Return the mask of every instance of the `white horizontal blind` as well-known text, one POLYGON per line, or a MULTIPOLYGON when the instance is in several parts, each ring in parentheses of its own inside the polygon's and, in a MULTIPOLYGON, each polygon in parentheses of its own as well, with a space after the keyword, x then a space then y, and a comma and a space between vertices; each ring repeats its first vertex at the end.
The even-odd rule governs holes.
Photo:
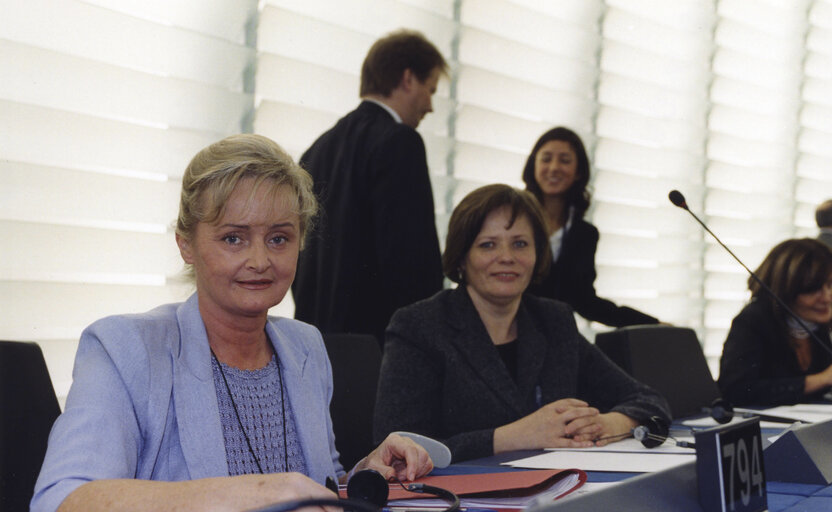
POLYGON ((711 29, 713 22, 713 7, 710 2, 699 0, 667 2, 660 0, 608 0, 603 19, 597 118, 595 124, 597 143, 594 153, 594 192, 591 218, 601 233, 596 260, 598 275, 596 286, 599 295, 646 312, 672 324, 697 327, 701 320, 701 236, 698 226, 668 201, 668 192, 673 189, 682 190, 694 208, 701 194, 710 77, 711 29))
MULTIPOLYGON (((434 111, 419 127, 427 145, 440 233, 445 233, 448 211, 469 191, 485 183, 506 182, 520 187, 523 162, 536 138, 553 125, 571 126, 585 139, 593 165, 593 204, 588 217, 602 231, 597 257, 599 294, 698 331, 715 363, 729 322, 747 298, 744 273, 686 214, 667 203, 668 189, 682 189, 690 205, 752 268, 782 238, 816 234, 812 217, 815 205, 832 194, 832 103, 832 6, 828 0, 355 0, 339 1, 255 0, 0 0, 0 64, 9 71, 0 82, 0 167, 0 222, 10 233, 0 249, 1 338, 40 341, 59 391, 65 391, 79 332, 85 325, 106 314, 142 310, 186 296, 190 288, 177 282, 180 263, 169 227, 175 217, 180 174, 194 151, 231 132, 254 131, 274 138, 296 158, 324 131, 357 105, 360 64, 373 40, 402 26, 422 31, 452 63, 451 80, 441 80, 434 111)), ((277 313, 291 314, 293 307, 288 297, 277 313)))
POLYGON ((74 353, 81 330, 92 321, 110 314, 141 311, 187 297, 191 288, 177 279, 182 266, 170 228, 177 214, 180 177, 189 159, 202 147, 230 133, 241 132, 254 100, 243 79, 254 62, 254 50, 246 46, 246 24, 255 12, 256 2, 233 0, 89 0, 0 0, 0 68, 7 70, 0 82, 0 117, 4 120, 0 135, 0 225, 6 234, 0 244, 0 339, 35 341, 41 344, 60 400, 69 388, 74 353))
MULTIPOLYGON (((795 170, 798 159, 799 117, 802 106, 801 93, 808 1, 786 0, 719 0, 717 7, 717 23, 714 35, 715 49, 712 65, 714 76, 711 92, 712 108, 709 117, 708 165, 705 176, 706 189, 704 207, 706 223, 752 271, 776 243, 795 235, 795 170)), ((704 350, 713 361, 718 360, 730 322, 748 299, 747 282, 748 274, 728 253, 707 237, 707 246, 704 263, 706 304, 704 350)))
POLYGON ((816 236, 817 228, 813 212, 819 203, 832 197, 832 2, 828 0, 815 0, 810 4, 803 68, 802 106, 799 117, 798 157, 796 167, 796 182, 794 196, 796 202, 795 221, 799 236, 816 236))
POLYGON ((553 2, 482 0, 474 2, 462 2, 460 19, 459 68, 457 91, 456 146, 454 175, 458 182, 453 202, 457 203, 471 190, 487 183, 502 182, 522 187, 522 172, 526 157, 539 136, 553 126, 564 125, 573 128, 591 143, 595 110, 595 85, 598 77, 597 58, 600 42, 598 26, 602 5, 600 1, 564 0, 553 2))

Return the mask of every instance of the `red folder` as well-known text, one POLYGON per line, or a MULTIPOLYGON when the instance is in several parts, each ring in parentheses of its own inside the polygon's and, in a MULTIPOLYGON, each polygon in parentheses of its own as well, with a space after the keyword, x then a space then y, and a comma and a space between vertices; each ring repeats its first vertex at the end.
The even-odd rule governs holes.
MULTIPOLYGON (((581 486, 587 479, 586 473, 578 469, 555 469, 551 470, 537 470, 434 476, 429 476, 418 479, 414 482, 442 488, 450 491, 461 497, 469 496, 484 497, 516 497, 531 496, 547 489, 560 479, 573 474, 577 474, 579 478, 578 483, 571 489, 563 494, 568 494, 581 486)), ((429 494, 413 493, 405 490, 398 484, 390 484, 389 500, 427 498, 436 498, 429 494)), ((342 497, 346 498, 346 490, 341 490, 342 497)))

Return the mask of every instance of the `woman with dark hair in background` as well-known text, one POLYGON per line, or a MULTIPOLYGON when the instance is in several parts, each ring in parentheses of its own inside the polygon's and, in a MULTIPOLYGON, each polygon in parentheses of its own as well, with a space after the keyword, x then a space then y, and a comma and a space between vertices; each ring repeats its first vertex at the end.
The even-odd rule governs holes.
POLYGON ((541 283, 532 286, 529 291, 539 296, 560 300, 569 304, 575 311, 586 319, 617 327, 632 325, 659 323, 656 318, 625 306, 618 306, 612 302, 597 296, 594 286, 596 276, 595 265, 595 254, 599 237, 598 229, 583 218, 590 203, 590 195, 587 189, 590 176, 590 167, 587 153, 579 136, 568 128, 556 127, 543 134, 537 141, 528 157, 523 173, 523 180, 528 191, 532 192, 542 205, 553 261, 549 274, 541 283))
POLYGON ((542 277, 550 263, 546 231, 539 204, 530 193, 504 185, 488 185, 469 193, 453 211, 449 224, 443 262, 443 273, 460 286, 396 311, 388 327, 375 411, 374 430, 377 440, 397 430, 415 432, 442 440, 450 448, 454 462, 515 450, 555 447, 590 447, 626 437, 634 426, 653 417, 669 423, 667 402, 653 390, 630 377, 578 332, 571 309, 559 302, 525 294, 529 283, 542 277))
POLYGON ((723 348, 718 383, 724 397, 734 405, 778 405, 817 400, 832 386, 832 356, 830 352, 830 326, 832 322, 832 253, 824 244, 814 239, 804 238, 785 240, 772 249, 755 273, 803 322, 825 345, 826 349, 818 344, 799 322, 789 315, 755 279, 749 277, 748 286, 752 294, 751 300, 734 319, 723 348))

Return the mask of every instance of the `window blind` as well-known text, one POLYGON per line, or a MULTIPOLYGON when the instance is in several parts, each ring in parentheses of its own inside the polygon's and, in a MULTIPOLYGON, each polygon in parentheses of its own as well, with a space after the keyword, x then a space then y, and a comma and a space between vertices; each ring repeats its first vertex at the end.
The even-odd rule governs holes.
MULTIPOLYGON (((296 158, 322 133, 358 104, 359 67, 369 46, 384 33, 404 26, 422 31, 448 59, 453 69, 434 99, 435 112, 418 127, 426 143, 441 239, 451 210, 472 188, 499 181, 520 187, 523 162, 537 137, 555 124, 571 127, 583 137, 591 156, 593 203, 587 216, 602 232, 596 259, 598 294, 698 331, 714 371, 730 321, 747 299, 746 274, 694 221, 667 201, 668 190, 681 189, 694 211, 753 269, 775 243, 792 236, 815 236, 814 206, 832 195, 832 102, 832 5, 829 0, 355 0, 340 1, 255 0, 0 0, 0 64, 11 70, 0 83, 0 113, 8 120, 0 134, 0 223, 11 233, 0 250, 0 305, 5 315, 0 337, 39 341, 60 394, 66 391, 79 330, 105 314, 139 311, 187 296, 191 288, 177 277, 181 265, 169 226, 175 218, 180 174, 196 150, 232 132, 252 131, 273 137, 296 158)), ((294 308, 289 297, 274 312, 291 316, 294 308)), ((581 325, 589 338, 602 326, 581 325)))
POLYGON ((170 228, 177 215, 180 177, 189 159, 204 146, 228 134, 241 131, 253 105, 253 95, 246 89, 245 76, 254 63, 254 49, 246 46, 247 24, 255 11, 256 2, 232 0, 200 1, 60 0, 0 1, 0 67, 9 71, 0 82, 0 117, 6 120, 0 134, 0 225, 7 234, 0 243, 0 309, 3 313, 0 338, 40 343, 61 402, 71 382, 72 362, 82 328, 108 314, 142 311, 186 298, 192 288, 178 277, 182 266, 170 228))
MULTIPOLYGON (((755 269, 774 244, 795 235, 795 167, 800 155, 797 145, 801 104, 802 66, 807 23, 807 2, 720 0, 717 4, 717 19, 714 33, 713 80, 710 96, 712 106, 708 119, 709 137, 707 147, 708 164, 705 173, 704 211, 706 222, 749 268, 755 269)), ((704 265, 706 276, 704 287, 706 302, 704 348, 707 356, 714 362, 718 359, 731 320, 748 300, 747 273, 727 252, 707 238, 704 265)))

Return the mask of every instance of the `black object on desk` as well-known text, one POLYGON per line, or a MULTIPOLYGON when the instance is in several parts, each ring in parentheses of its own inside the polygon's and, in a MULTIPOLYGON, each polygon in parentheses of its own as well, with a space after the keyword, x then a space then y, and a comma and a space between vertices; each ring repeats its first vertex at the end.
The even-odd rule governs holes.
POLYGON ((697 432, 694 434, 696 446, 696 463, 699 498, 703 509, 742 512, 757 512, 767 509, 766 478, 763 458, 762 439, 758 417, 753 417, 746 420, 697 432))
POLYGON ((703 351, 694 331, 688 328, 660 325, 648 325, 627 327, 596 335, 595 343, 612 361, 637 380, 651 387, 667 399, 673 418, 695 416, 721 395, 710 372, 703 351))

